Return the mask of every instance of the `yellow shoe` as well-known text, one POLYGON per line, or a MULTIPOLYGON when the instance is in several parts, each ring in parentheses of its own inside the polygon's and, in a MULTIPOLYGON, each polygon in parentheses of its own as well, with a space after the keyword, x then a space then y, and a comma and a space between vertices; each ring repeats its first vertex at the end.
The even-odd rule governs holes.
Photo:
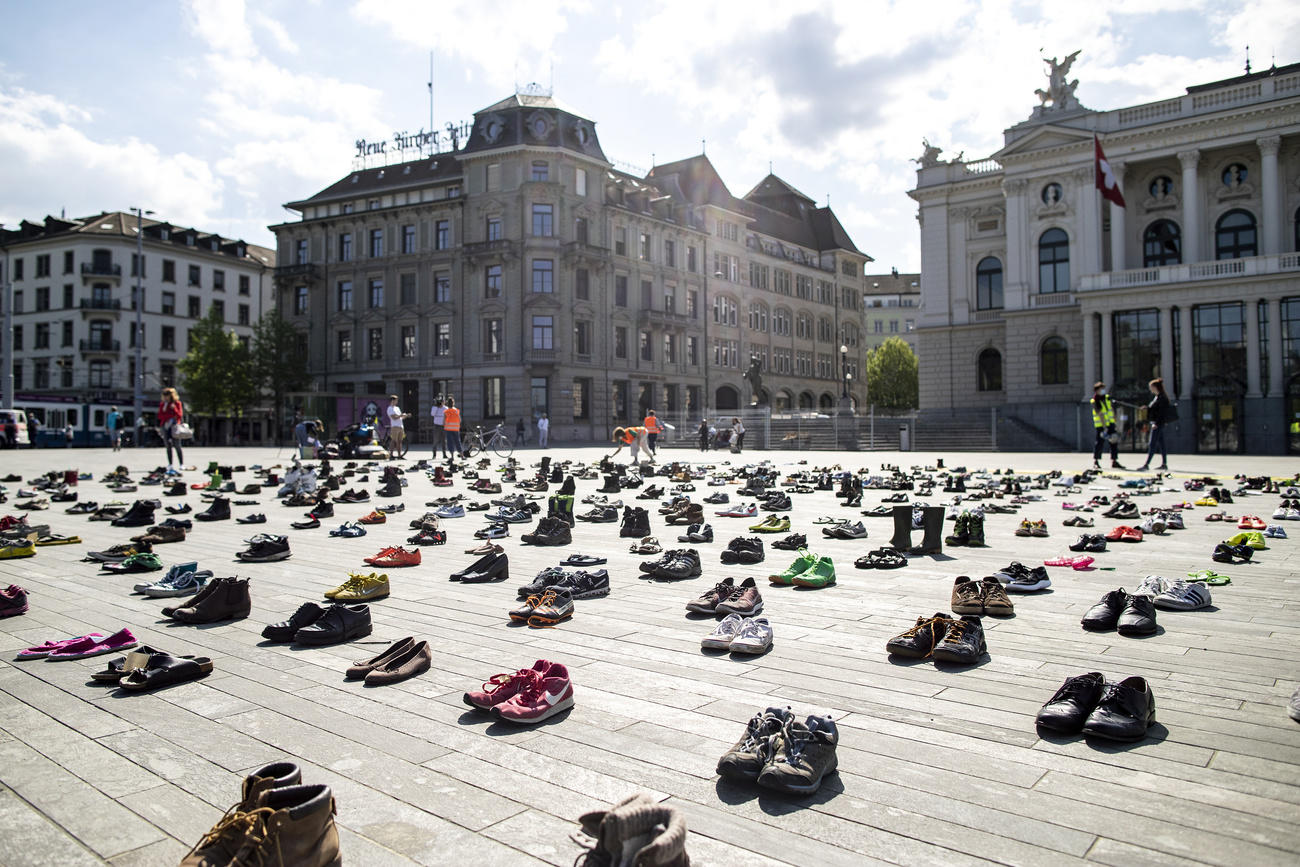
POLYGON ((1214 507, 1218 506, 1218 502, 1216 498, 1207 496, 1196 500, 1194 504, 1197 506, 1205 506, 1214 507))
POLYGON ((385 598, 390 595, 390 586, 387 574, 370 573, 369 575, 355 575, 347 583, 336 590, 331 598, 337 601, 357 601, 361 602, 385 598))
POLYGON ((337 587, 324 592, 324 597, 328 599, 336 599, 340 593, 350 592, 361 587, 364 580, 368 577, 359 573, 350 573, 349 579, 337 587))
POLYGON ((5 559, 16 559, 34 556, 36 554, 35 543, 29 538, 3 545, 0 549, 0 560, 5 559))

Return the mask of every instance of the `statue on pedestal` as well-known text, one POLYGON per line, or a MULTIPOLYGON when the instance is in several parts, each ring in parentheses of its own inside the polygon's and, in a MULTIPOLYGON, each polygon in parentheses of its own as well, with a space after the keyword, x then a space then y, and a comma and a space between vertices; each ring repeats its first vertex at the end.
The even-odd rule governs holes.
POLYGON ((1036 89, 1035 93, 1039 98, 1041 103, 1040 110, 1049 110, 1062 110, 1082 108, 1074 96, 1074 92, 1079 83, 1077 79, 1067 83, 1066 78, 1073 63, 1082 50, 1077 50, 1058 63, 1056 57, 1043 59, 1050 69, 1047 73, 1049 81, 1047 90, 1036 89))
POLYGON ((754 406, 767 406, 769 402, 769 395, 767 390, 762 384, 761 370, 762 366, 761 360, 756 356, 751 356, 750 365, 744 376, 749 383, 752 391, 754 406))

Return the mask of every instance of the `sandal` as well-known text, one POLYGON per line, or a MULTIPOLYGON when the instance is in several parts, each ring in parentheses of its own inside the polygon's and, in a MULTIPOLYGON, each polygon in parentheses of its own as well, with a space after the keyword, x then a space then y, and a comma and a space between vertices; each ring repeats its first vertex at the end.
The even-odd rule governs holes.
POLYGON ((1232 580, 1229 576, 1223 575, 1212 570, 1205 569, 1194 572, 1188 573, 1188 581, 1195 583, 1204 583, 1214 586, 1220 586, 1230 584, 1232 580))
POLYGON ((560 564, 564 566, 589 567, 608 563, 606 558, 588 555, 578 554, 573 554, 560 564))
MULTIPOLYGON (((815 519, 811 522, 816 525, 836 525, 846 523, 847 519, 828 516, 821 516, 815 519)), ((892 514, 892 509, 890 513, 892 514)))
POLYGON ((631 545, 629 551, 636 554, 649 555, 662 553, 663 549, 656 537, 648 536, 638 542, 631 545))
MULTIPOLYGON (((103 670, 92 672, 91 678, 99 682, 116 683, 136 668, 147 666, 149 658, 156 654, 165 654, 167 653, 147 646, 137 648, 126 655, 109 661, 103 670)), ((194 659, 194 656, 182 656, 181 659, 194 659)))
POLYGON ((174 657, 168 654, 160 652, 149 656, 145 664, 134 668, 118 682, 120 687, 127 690, 140 692, 199 679, 212 672, 213 666, 211 659, 207 657, 174 657))

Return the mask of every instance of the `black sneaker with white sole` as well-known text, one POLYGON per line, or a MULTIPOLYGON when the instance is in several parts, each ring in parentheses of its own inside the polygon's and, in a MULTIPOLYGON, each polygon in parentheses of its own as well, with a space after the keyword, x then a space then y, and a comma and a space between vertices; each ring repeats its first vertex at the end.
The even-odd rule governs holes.
POLYGON ((263 534, 249 539, 249 549, 238 553, 238 558, 244 562, 270 562, 283 560, 289 558, 291 554, 287 536, 263 534))
POLYGON ((567 575, 553 586, 556 590, 563 589, 568 590, 573 599, 587 599, 608 596, 610 591, 610 584, 608 571, 604 569, 593 571, 581 571, 567 575))

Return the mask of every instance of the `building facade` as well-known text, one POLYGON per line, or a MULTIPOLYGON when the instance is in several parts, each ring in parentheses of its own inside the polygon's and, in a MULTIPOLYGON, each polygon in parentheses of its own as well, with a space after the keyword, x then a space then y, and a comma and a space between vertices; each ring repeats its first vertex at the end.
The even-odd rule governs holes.
POLYGON ((94 415, 82 421, 88 429, 102 428, 103 407, 116 404, 125 415, 127 427, 133 425, 136 331, 135 302, 138 269, 144 304, 141 314, 142 371, 146 421, 151 423, 161 387, 180 383, 175 365, 188 352, 189 330, 215 307, 241 340, 251 340, 253 325, 271 304, 275 253, 265 248, 191 228, 125 212, 108 212, 76 219, 48 217, 41 223, 23 221, 17 229, 0 230, 0 245, 5 249, 13 308, 13 370, 16 405, 95 405, 94 415), (137 256, 137 225, 143 226, 142 259, 137 256))
POLYGON ((920 273, 899 273, 896 269, 888 274, 866 275, 864 280, 863 313, 865 341, 869 349, 874 349, 891 337, 897 337, 903 340, 916 352, 917 344, 915 331, 921 300, 920 273))
POLYGON ((309 336, 308 356, 319 395, 396 395, 421 428, 436 395, 454 395, 467 421, 530 425, 545 411, 557 440, 605 440, 611 425, 640 420, 646 409, 689 418, 751 405, 754 379, 746 377, 753 357, 774 406, 835 401, 841 376, 836 350, 846 334, 853 339, 848 364, 861 364, 861 272, 865 261, 833 215, 771 175, 743 198, 732 196, 704 155, 659 167, 642 177, 618 170, 603 153, 593 124, 542 94, 517 94, 476 113, 469 137, 456 150, 394 165, 359 169, 312 197, 286 205, 303 218, 273 226, 281 255, 276 281, 281 311, 309 336))
POLYGON ((1279 453, 1300 448, 1300 85, 1300 64, 1188 88, 1184 96, 1103 112, 1080 106, 1063 77, 1068 62, 1053 68, 1052 84, 1030 119, 1004 131, 1005 146, 989 159, 942 161, 928 142, 911 195, 919 204, 922 256, 922 304, 917 330, 922 411, 996 407, 1071 446, 1091 443, 1091 420, 1084 405, 1095 380, 1107 382, 1139 447, 1150 378, 1163 377, 1180 413, 1170 444, 1176 451, 1279 453), (1127 206, 1103 202, 1094 184, 1094 134, 1100 141, 1127 206))

